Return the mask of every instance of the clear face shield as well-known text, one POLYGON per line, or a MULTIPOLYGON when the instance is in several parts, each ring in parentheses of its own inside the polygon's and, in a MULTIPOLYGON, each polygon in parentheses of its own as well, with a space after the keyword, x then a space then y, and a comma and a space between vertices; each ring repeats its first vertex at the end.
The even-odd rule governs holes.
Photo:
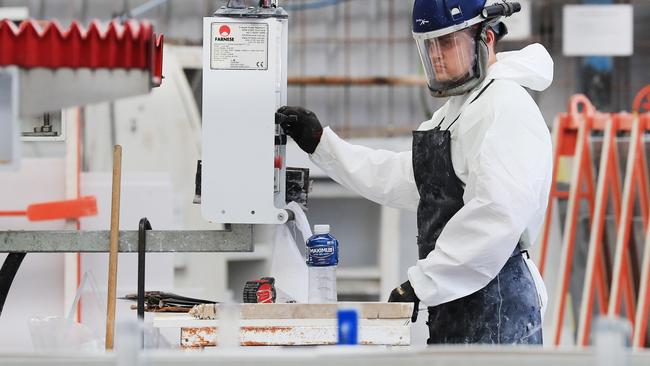
POLYGON ((415 36, 417 47, 423 64, 429 87, 434 95, 446 96, 449 90, 456 89, 468 82, 479 77, 477 67, 478 58, 477 54, 476 37, 478 31, 476 27, 471 27, 437 37, 433 36, 427 37, 415 36))

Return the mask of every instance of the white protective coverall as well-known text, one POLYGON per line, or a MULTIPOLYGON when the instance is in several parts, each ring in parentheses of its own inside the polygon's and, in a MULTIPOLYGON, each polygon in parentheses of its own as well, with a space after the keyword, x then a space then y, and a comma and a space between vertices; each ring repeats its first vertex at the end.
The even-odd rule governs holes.
MULTIPOLYGON (((485 81, 471 92, 460 96, 451 97, 433 116, 431 120, 421 124, 418 130, 431 130, 445 117, 443 129, 462 112, 460 118, 451 128, 452 163, 456 174, 465 186, 463 198, 464 205, 448 222, 437 241, 435 250, 408 269, 408 277, 420 301, 429 306, 436 306, 471 294, 483 288, 497 275, 512 253, 513 245, 521 238, 522 249, 528 249, 538 237, 547 206, 552 174, 552 150, 550 133, 538 107, 524 87, 541 92, 551 84, 553 76, 553 60, 541 44, 532 44, 519 51, 497 53, 497 62, 490 66, 485 81), (492 78, 496 81, 473 103, 468 103, 492 78)), ((373 149, 347 143, 327 127, 323 132, 320 143, 310 158, 335 181, 365 197, 380 204, 412 211, 417 211, 419 195, 415 182, 411 151, 397 152, 373 149)), ((537 268, 531 260, 527 260, 540 298, 543 316, 547 300, 546 290, 537 268)))

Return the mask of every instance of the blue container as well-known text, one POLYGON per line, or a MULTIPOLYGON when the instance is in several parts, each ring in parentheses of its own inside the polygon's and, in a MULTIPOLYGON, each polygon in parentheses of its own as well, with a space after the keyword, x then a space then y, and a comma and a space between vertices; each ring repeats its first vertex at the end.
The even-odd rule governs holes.
POLYGON ((358 314, 356 310, 352 309, 342 309, 337 311, 338 327, 338 344, 343 345, 358 345, 358 314))

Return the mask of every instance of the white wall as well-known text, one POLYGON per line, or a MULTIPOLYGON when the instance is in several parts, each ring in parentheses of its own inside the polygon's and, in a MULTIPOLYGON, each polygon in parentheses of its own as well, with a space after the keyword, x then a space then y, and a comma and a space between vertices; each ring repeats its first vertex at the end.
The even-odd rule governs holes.
MULTIPOLYGON (((17 273, 0 317, 0 350, 8 351, 25 350, 31 349, 30 335, 27 326, 29 318, 54 315, 61 316, 70 309, 64 309, 63 288, 64 277, 63 272, 64 261, 63 254, 27 254, 17 273)), ((64 199, 64 160, 57 158, 52 159, 23 159, 20 172, 0 172, 0 210, 25 210, 30 204, 64 199)), ((25 217, 15 218, 0 217, 0 230, 61 230, 66 228, 66 223, 62 220, 46 222, 29 222, 25 217)), ((0 254, 0 262, 4 262, 6 254, 0 254)))

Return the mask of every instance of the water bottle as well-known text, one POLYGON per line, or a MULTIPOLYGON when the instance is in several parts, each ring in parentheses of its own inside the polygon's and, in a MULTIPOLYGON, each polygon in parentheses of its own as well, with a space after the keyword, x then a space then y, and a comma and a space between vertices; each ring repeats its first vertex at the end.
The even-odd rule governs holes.
POLYGON ((335 303, 337 300, 336 283, 336 267, 338 263, 338 242, 334 237, 330 235, 330 225, 314 225, 314 235, 307 242, 307 262, 309 274, 309 290, 308 303, 335 303))

